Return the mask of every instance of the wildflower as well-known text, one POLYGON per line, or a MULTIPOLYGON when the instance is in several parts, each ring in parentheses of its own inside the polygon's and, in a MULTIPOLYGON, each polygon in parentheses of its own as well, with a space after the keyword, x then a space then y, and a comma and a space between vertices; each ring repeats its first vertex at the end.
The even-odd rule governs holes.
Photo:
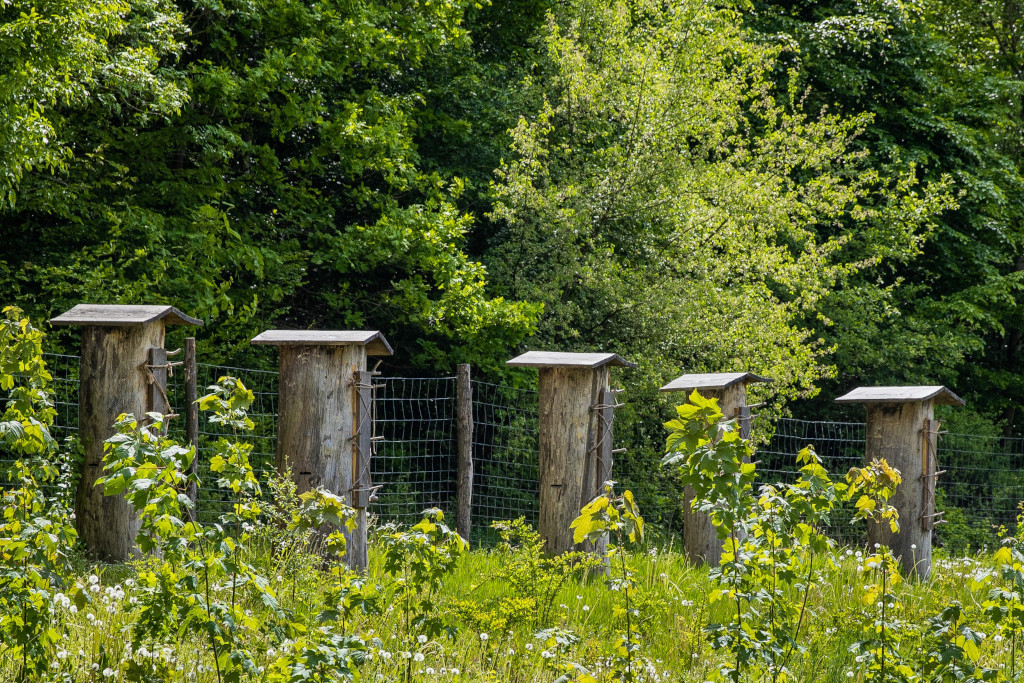
POLYGON ((424 661, 425 657, 424 657, 423 653, 418 652, 413 655, 413 660, 417 662, 421 662, 424 661))
POLYGON ((425 634, 421 634, 417 636, 417 639, 420 644, 424 644, 427 642, 428 638, 425 634))
POLYGON ((489 635, 485 632, 479 634, 479 636, 480 640, 485 642, 489 639, 489 635))

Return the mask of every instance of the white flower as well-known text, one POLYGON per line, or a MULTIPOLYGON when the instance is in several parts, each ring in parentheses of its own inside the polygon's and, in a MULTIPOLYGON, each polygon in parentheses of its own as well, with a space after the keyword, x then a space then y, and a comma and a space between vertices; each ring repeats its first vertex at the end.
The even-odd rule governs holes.
POLYGON ((98 584, 99 578, 95 575, 90 575, 88 579, 89 583, 93 585, 94 585, 98 584))
POLYGON ((479 637, 481 641, 486 641, 489 639, 489 635, 485 632, 481 633, 480 633, 479 637))
POLYGON ((425 658, 423 654, 424 653, 416 652, 413 657, 414 661, 419 662, 423 662, 425 658))
POLYGON ((114 673, 116 672, 112 669, 108 667, 103 670, 103 676, 107 678, 113 677, 114 673))
POLYGON ((529 651, 532 651, 534 647, 532 643, 528 643, 525 645, 525 649, 529 651))
POLYGON ((425 634, 421 634, 417 636, 417 639, 420 644, 423 644, 427 642, 428 638, 425 634))

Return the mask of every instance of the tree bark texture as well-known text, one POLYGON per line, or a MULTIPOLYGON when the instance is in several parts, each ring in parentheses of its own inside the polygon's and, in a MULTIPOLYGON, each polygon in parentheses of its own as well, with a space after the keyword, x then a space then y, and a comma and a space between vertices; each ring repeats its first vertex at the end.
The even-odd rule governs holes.
MULTIPOLYGON (((353 505, 353 489, 357 476, 357 445, 353 437, 357 410, 357 373, 366 369, 365 347, 361 345, 328 346, 296 345, 280 347, 280 360, 278 436, 275 463, 280 472, 290 467, 299 494, 321 487, 330 492, 344 498, 348 505, 353 505)), ((351 567, 358 550, 360 539, 345 531, 349 549, 348 558, 351 567)))
MULTIPOLYGON (((684 550, 688 560, 695 565, 705 564, 711 566, 716 566, 720 563, 723 542, 718 538, 716 529, 712 524, 710 516, 703 512, 693 510, 691 506, 695 495, 693 489, 688 486, 684 488, 683 525, 684 550)), ((746 385, 740 381, 731 386, 721 389, 706 389, 701 391, 701 395, 709 399, 713 398, 718 400, 719 407, 725 419, 733 419, 738 416, 742 407, 746 406, 747 398, 746 385)))
POLYGON ((925 474, 934 474, 933 460, 936 446, 934 430, 926 430, 926 420, 933 424, 933 401, 910 401, 897 403, 867 403, 866 448, 866 462, 884 459, 901 473, 902 482, 889 502, 898 510, 901 531, 893 534, 888 523, 868 523, 868 540, 870 547, 876 543, 888 546, 899 560, 904 574, 915 574, 921 579, 928 579, 931 567, 931 524, 922 525, 922 518, 934 509, 934 475, 929 482, 925 474))
POLYGON ((151 389, 146 365, 150 347, 162 348, 164 343, 164 322, 158 321, 140 326, 122 327, 86 326, 82 328, 82 348, 79 408, 79 434, 85 454, 82 473, 76 496, 76 526, 80 537, 92 556, 104 562, 125 562, 136 554, 134 540, 140 527, 139 518, 123 496, 104 497, 102 487, 94 484, 101 475, 104 441, 114 434, 113 425, 119 415, 129 412, 141 421, 147 411, 163 411, 163 405, 150 405, 151 389))
MULTIPOLYGON (((196 342, 195 337, 187 337, 185 341, 184 362, 183 366, 185 383, 185 404, 184 409, 187 443, 195 449, 195 454, 189 470, 190 474, 197 474, 200 456, 199 445, 198 389, 196 342)), ((189 482, 186 493, 193 505, 191 516, 195 520, 198 509, 198 488, 195 482, 189 482)))
MULTIPOLYGON (((580 509, 597 494, 606 476, 597 481, 599 474, 604 472, 600 410, 601 401, 609 389, 609 367, 582 368, 544 367, 539 369, 539 442, 540 488, 539 532, 545 543, 545 552, 555 555, 574 550, 571 522, 579 515, 580 509)), ((611 440, 610 424, 605 438, 611 440)))
POLYGON ((456 399, 458 464, 457 498, 458 504, 456 519, 456 529, 465 541, 469 542, 471 530, 472 497, 474 473, 473 456, 473 436, 474 432, 473 415, 473 403, 470 364, 459 364, 457 368, 457 395, 456 399))

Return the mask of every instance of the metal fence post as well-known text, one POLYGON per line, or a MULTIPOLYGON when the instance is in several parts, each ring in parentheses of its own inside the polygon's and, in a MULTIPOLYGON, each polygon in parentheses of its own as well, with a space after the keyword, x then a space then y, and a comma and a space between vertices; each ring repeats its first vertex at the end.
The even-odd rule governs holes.
POLYGON ((471 365, 460 363, 457 367, 456 390, 456 414, 458 465, 457 486, 457 502, 456 529, 465 541, 470 542, 474 469, 473 460, 473 437, 474 433, 473 414, 473 400, 471 378, 471 365))

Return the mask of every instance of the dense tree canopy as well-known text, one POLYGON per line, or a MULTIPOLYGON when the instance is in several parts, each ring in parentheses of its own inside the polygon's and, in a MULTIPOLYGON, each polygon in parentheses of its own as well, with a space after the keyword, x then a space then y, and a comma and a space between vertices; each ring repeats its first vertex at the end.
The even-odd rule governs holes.
POLYGON ((386 331, 398 350, 395 371, 435 371, 467 359, 491 372, 520 347, 614 350, 640 360, 643 369, 627 377, 640 412, 657 410, 653 387, 679 370, 753 370, 775 377, 773 407, 822 416, 833 393, 858 383, 942 382, 972 396, 981 414, 1011 432, 1024 394, 1021 305, 1024 270, 1021 9, 1018 2, 926 0, 757 0, 753 2, 534 0, 481 4, 459 0, 102 0, 87 2, 7 0, 0 8, 0 133, 3 137, 0 281, 3 297, 39 318, 81 302, 173 302, 209 323, 200 335, 205 359, 260 363, 245 341, 266 327, 375 327, 386 331))

